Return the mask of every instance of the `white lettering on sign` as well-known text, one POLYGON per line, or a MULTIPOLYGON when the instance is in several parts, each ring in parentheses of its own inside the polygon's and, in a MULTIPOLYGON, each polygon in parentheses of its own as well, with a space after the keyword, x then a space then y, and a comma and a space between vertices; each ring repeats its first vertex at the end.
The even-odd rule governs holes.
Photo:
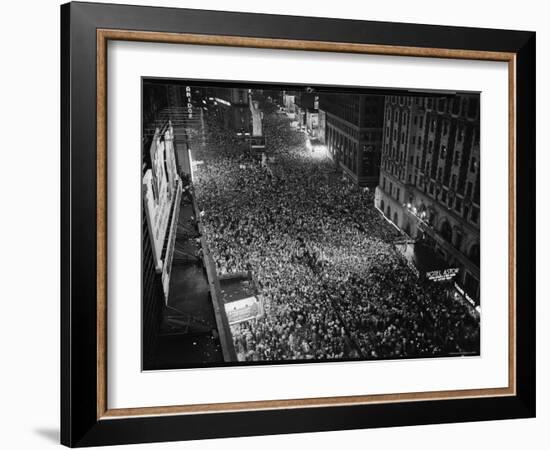
POLYGON ((472 297, 469 296, 468 293, 465 292, 464 289, 455 282, 454 285, 455 289, 473 306, 475 306, 475 302, 472 297))
POLYGON ((445 281, 453 279, 459 272, 459 268, 447 268, 449 269, 431 271, 426 273, 427 278, 433 281, 445 281))
POLYGON ((186 87, 187 108, 188 113, 188 117, 190 120, 193 116, 192 104, 192 100, 191 87, 189 86, 186 87))

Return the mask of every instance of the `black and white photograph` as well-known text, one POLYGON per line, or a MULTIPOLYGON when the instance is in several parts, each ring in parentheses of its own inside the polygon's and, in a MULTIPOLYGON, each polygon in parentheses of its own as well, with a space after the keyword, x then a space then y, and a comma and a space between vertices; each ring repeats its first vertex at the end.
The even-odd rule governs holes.
POLYGON ((175 0, 99 0, 81 1, 31 0, 3 3, 2 47, 5 61, 1 75, 4 134, 2 186, 3 227, 2 394, 3 424, 0 447, 9 450, 120 447, 126 450, 386 450, 544 449, 550 431, 550 336, 547 274, 550 270, 549 205, 550 134, 544 131, 550 118, 550 35, 545 2, 495 3, 464 0, 453 6, 437 0, 368 2, 175 0))
POLYGON ((423 91, 400 89, 270 85, 176 79, 142 78, 142 370, 156 370, 250 364, 273 364, 450 357, 480 356, 480 96, 478 92, 423 91))

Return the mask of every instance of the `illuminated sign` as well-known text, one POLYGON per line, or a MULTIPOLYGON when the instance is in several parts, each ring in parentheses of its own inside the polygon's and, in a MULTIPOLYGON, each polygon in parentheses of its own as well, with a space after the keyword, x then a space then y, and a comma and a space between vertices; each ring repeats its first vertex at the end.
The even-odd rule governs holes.
POLYGON ((263 308, 261 300, 255 296, 251 296, 236 301, 225 303, 225 309, 229 324, 231 325, 259 317, 263 314, 263 308))
POLYGON ((168 243, 162 267, 162 276, 161 276, 165 300, 168 301, 171 271, 175 245, 175 241, 177 232, 177 228, 182 191, 181 184, 178 184, 176 190, 176 194, 170 229, 168 243))
POLYGON ((452 279, 459 273, 459 268, 449 268, 442 270, 438 270, 426 272, 426 277, 432 281, 447 281, 452 279))
POLYGON ((188 113, 188 117, 190 120, 193 116, 191 92, 191 87, 189 86, 186 87, 187 108, 188 113))
POLYGON ((231 103, 225 100, 219 98, 215 98, 215 99, 217 102, 227 106, 231 106, 231 103))
POLYGON ((252 135, 256 137, 262 136, 262 114, 259 108, 259 102, 255 100, 249 102, 249 107, 251 112, 252 118, 252 135))
POLYGON ((166 234, 171 206, 171 193, 164 164, 164 144, 158 137, 153 141, 151 153, 152 168, 147 170, 143 177, 142 184, 145 210, 152 243, 153 253, 157 272, 162 271, 162 250, 164 241, 166 234))
POLYGON ((171 266, 176 233, 178 213, 182 189, 181 181, 178 175, 173 142, 173 129, 170 123, 161 140, 161 132, 157 129, 150 148, 151 168, 146 171, 142 180, 143 197, 144 205, 151 242, 156 272, 162 274, 162 282, 166 298, 168 293, 171 266), (164 256, 162 252, 167 234, 168 234, 168 243, 164 256), (169 215, 174 208, 171 222, 169 215))
POLYGON ((473 306, 475 306, 475 301, 463 290, 455 281, 454 285, 455 289, 473 306))

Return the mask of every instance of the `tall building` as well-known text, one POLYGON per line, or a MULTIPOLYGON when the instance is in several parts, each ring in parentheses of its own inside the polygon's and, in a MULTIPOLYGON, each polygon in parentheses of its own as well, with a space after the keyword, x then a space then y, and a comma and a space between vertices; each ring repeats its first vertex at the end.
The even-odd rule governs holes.
POLYGON ((204 242, 200 240, 199 223, 195 218, 199 210, 190 187, 192 161, 189 157, 190 149, 184 124, 175 126, 169 121, 161 128, 157 128, 153 137, 144 142, 143 152, 149 154, 142 166, 142 334, 142 370, 172 369, 207 362, 216 362, 237 360, 224 312, 216 313, 212 304, 218 297, 212 291, 213 277, 208 268, 209 260, 205 257, 204 242), (223 333, 219 331, 218 318, 225 327, 223 333))
POLYGON ((251 93, 249 102, 252 124, 252 131, 250 139, 250 149, 252 153, 260 154, 265 151, 266 146, 266 142, 265 137, 263 131, 263 113, 260 108, 260 104, 259 100, 253 99, 251 93))
POLYGON ((308 135, 315 138, 318 134, 318 127, 319 123, 318 119, 319 99, 319 95, 312 92, 308 92, 298 91, 295 96, 294 103, 295 101, 295 107, 296 119, 300 128, 306 131, 308 135))
POLYGON ((375 204, 386 217, 418 243, 432 249, 437 257, 448 267, 460 269, 454 281, 469 299, 477 303, 479 299, 480 219, 480 197, 479 94, 465 95, 461 94, 453 97, 421 97, 387 96, 385 100, 384 130, 380 177, 375 197, 375 204))
POLYGON ((328 154, 343 171, 357 184, 363 186, 376 186, 379 178, 381 148, 382 144, 382 132, 384 119, 384 96, 341 94, 335 95, 321 94, 319 109, 323 112, 325 123, 325 133, 324 139, 328 147, 328 154))
POLYGON ((321 144, 326 144, 326 112, 321 109, 319 109, 318 116, 318 134, 317 138, 321 144))
POLYGON ((266 101, 279 105, 282 105, 284 102, 284 91, 279 89, 267 90, 258 90, 254 89, 254 92, 257 93, 261 91, 263 96, 266 101))
POLYGON ((181 201, 182 185, 177 169, 174 147, 174 132, 171 122, 167 122, 162 129, 157 128, 155 135, 144 144, 143 153, 147 152, 150 156, 145 159, 142 168, 142 296, 143 327, 142 332, 143 354, 143 367, 147 369, 153 367, 160 338, 162 321, 167 302, 172 265, 175 238, 177 231, 177 218, 181 201))
POLYGON ((290 118, 294 119, 295 117, 295 108, 296 110, 295 103, 296 93, 293 91, 283 91, 283 105, 287 114, 290 118))
MULTIPOLYGON (((200 121, 200 114, 197 114, 196 103, 197 100, 208 97, 208 88, 196 87, 192 87, 181 82, 176 81, 168 83, 163 80, 155 79, 148 79, 143 81, 142 88, 142 130, 145 141, 152 139, 156 132, 157 128, 162 129, 166 124, 170 120, 174 126, 178 126, 183 125, 190 126, 195 122, 200 121)), ((144 163, 148 163, 149 152, 143 152, 145 160, 144 163)))
POLYGON ((240 88, 214 88, 214 100, 218 106, 217 110, 220 115, 220 119, 224 128, 234 131, 237 136, 241 137, 250 136, 252 131, 252 125, 251 112, 249 104, 249 90, 240 88))

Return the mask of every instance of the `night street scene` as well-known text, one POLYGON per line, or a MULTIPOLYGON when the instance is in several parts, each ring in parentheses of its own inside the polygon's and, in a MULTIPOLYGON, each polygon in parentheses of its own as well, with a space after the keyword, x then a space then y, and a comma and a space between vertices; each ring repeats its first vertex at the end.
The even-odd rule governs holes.
POLYGON ((157 370, 240 365, 480 356, 480 93, 409 91, 405 89, 343 88, 320 86, 288 86, 143 78, 142 85, 142 370, 157 370))

